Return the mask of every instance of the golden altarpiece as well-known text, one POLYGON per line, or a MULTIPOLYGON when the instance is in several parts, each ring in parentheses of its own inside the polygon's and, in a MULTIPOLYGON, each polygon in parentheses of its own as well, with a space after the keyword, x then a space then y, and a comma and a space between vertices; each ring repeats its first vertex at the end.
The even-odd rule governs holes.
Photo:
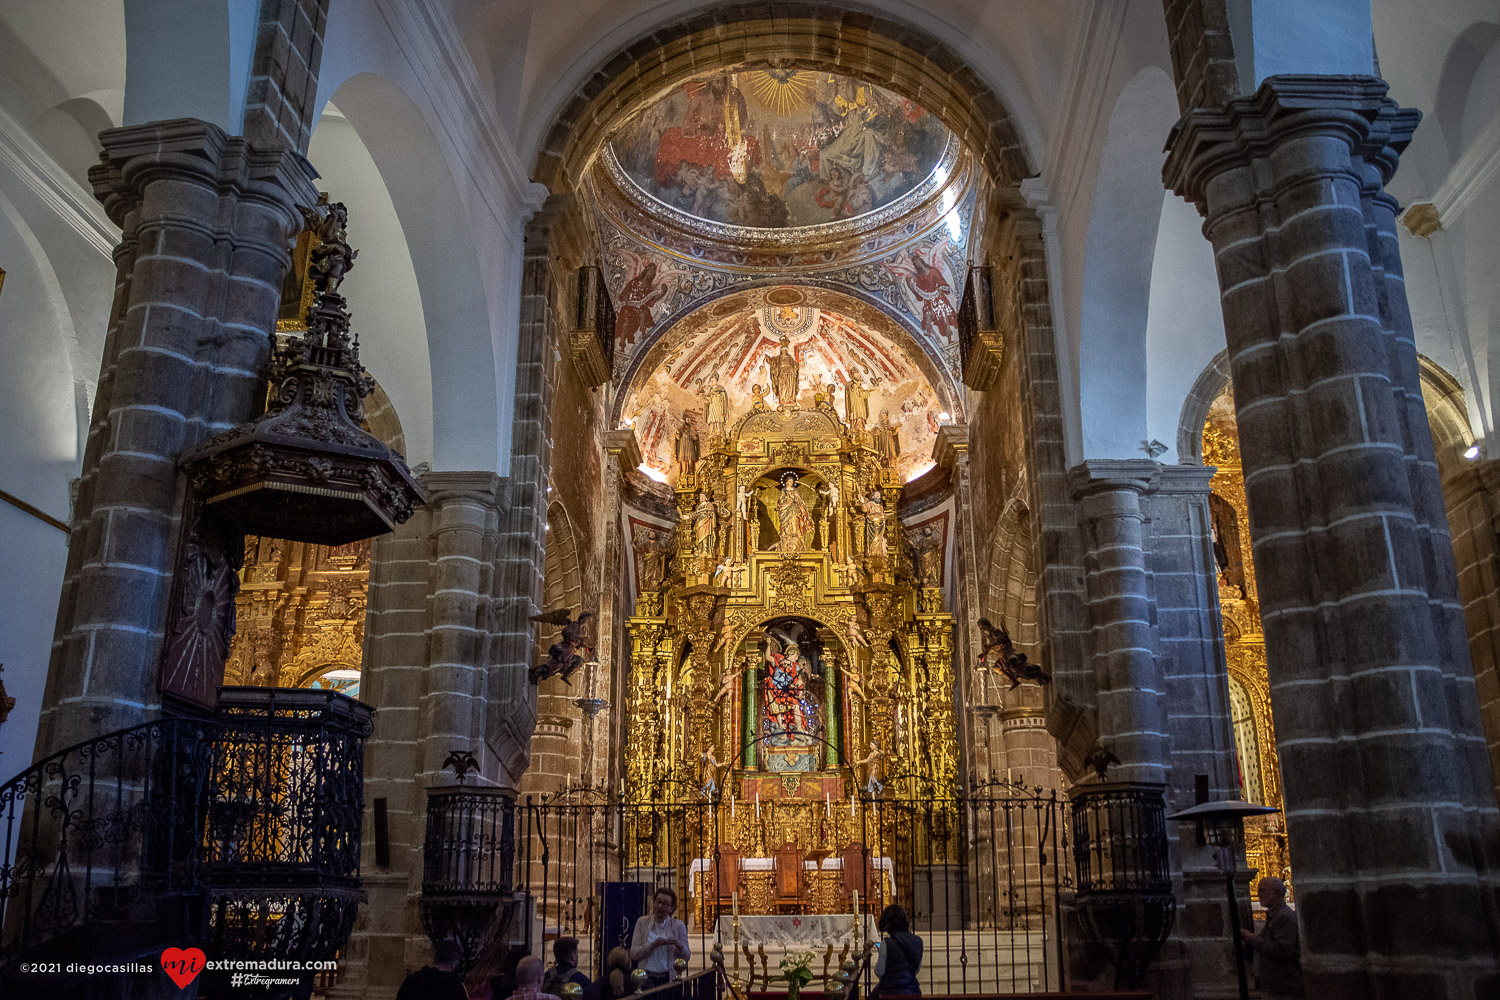
MULTIPOLYGON (((713 863, 736 866, 734 902, 745 912, 848 912, 859 886, 865 887, 861 910, 898 891, 904 875, 883 853, 896 832, 873 813, 902 796, 952 800, 958 775, 952 616, 943 609, 939 555, 933 550, 912 551, 896 517, 902 486, 878 455, 863 421, 841 421, 828 393, 818 392, 812 407, 770 406, 758 394, 750 412, 707 441, 704 455, 676 472, 676 540, 658 540, 637 552, 641 590, 628 625, 631 649, 625 771, 626 803, 689 799, 706 802, 675 874, 704 915, 716 895, 707 889, 713 863), (792 902, 771 863, 791 854, 807 871, 792 902), (857 879, 835 865, 862 853, 873 862, 857 879)), ((628 849, 639 863, 667 854, 648 829, 628 849)))
MULTIPOLYGON (((1272 719, 1266 657, 1252 554, 1243 472, 1233 421, 1210 418, 1203 431, 1203 464, 1218 467, 1210 482, 1213 540, 1229 680, 1229 695, 1241 800, 1281 808, 1283 804, 1281 775, 1272 719)), ((1284 822, 1280 813, 1245 820, 1247 865, 1263 874, 1290 880, 1291 873, 1284 822)))

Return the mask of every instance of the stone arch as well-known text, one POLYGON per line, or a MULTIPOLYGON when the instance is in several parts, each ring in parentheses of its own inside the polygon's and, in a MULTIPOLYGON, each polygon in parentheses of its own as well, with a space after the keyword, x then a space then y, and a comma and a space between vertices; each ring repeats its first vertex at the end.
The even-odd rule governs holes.
POLYGON ((1161 67, 1149 66, 1139 71, 1119 92, 1111 115, 1093 191, 1082 273, 1077 369, 1079 373, 1083 457, 1114 457, 1137 454, 1141 441, 1148 438, 1146 398, 1139 388, 1147 384, 1147 331, 1154 252, 1166 194, 1161 185, 1162 143, 1179 116, 1173 81, 1161 67), (1122 252, 1124 239, 1131 241, 1128 251, 1122 252))
POLYGON ((1474 86, 1482 68, 1500 46, 1500 23, 1480 22, 1469 26, 1455 38, 1444 59, 1437 83, 1433 111, 1436 123, 1441 130, 1450 162, 1455 162, 1463 155, 1467 137, 1465 127, 1474 86))
POLYGON ((1201 465, 1203 429, 1212 404, 1232 381, 1227 348, 1215 356, 1197 378, 1184 401, 1178 426, 1176 443, 1179 464, 1201 465))
MULTIPOLYGON (((1041 649, 1038 593, 1039 583, 1030 507, 1019 495, 1008 500, 996 525, 989 548, 982 605, 985 615, 1007 628, 1016 644, 1034 655, 1041 649)), ((1022 482, 1018 493, 1026 488, 1022 482)))
POLYGON ((368 150, 391 197, 415 269, 421 301, 432 384, 433 468, 496 471, 500 470, 500 422, 507 409, 500 399, 503 359, 497 356, 478 253, 464 200, 437 139, 420 109, 397 85, 373 73, 359 73, 342 82, 330 100, 346 118, 368 150))
POLYGON ((543 599, 544 611, 566 606, 572 611, 582 607, 584 584, 576 536, 570 517, 560 501, 551 501, 547 509, 547 541, 544 560, 543 599))
MULTIPOLYGON (((902 318, 876 296, 841 285, 824 291, 854 300, 874 308, 890 323, 882 332, 893 334, 941 397, 943 406, 961 423, 966 412, 964 393, 958 385, 948 362, 926 337, 912 330, 902 318)), ((610 413, 611 426, 618 425, 626 402, 640 377, 654 369, 654 364, 648 364, 648 357, 666 340, 673 329, 728 296, 763 287, 797 286, 822 287, 816 279, 799 278, 790 282, 783 276, 770 275, 762 279, 731 285, 710 297, 699 300, 690 311, 668 318, 657 324, 650 335, 634 353, 629 364, 618 380, 623 389, 615 394, 610 413)))
POLYGON ((925 106, 976 153, 991 177, 1004 186, 1014 186, 1036 170, 1004 102, 952 47, 922 29, 881 16, 820 3, 802 4, 773 19, 767 6, 741 3, 717 7, 650 30, 619 50, 563 100, 534 163, 533 177, 556 193, 573 189, 608 132, 641 99, 663 92, 699 73, 759 59, 787 60, 814 69, 835 72, 868 80, 925 106))

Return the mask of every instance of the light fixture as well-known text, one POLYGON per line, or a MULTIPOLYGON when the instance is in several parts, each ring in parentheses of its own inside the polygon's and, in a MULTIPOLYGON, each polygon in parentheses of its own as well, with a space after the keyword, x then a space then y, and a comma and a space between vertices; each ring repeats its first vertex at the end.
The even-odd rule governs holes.
POLYGON ((1465 459, 1472 460, 1476 459, 1479 455, 1480 451, 1480 446, 1476 443, 1471 445, 1464 451, 1463 456, 1465 459))

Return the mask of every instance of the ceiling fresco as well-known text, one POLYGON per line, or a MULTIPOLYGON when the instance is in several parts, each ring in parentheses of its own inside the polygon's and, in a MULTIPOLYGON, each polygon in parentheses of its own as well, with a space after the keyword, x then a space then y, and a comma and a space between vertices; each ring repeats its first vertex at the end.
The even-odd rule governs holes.
POLYGON ((782 336, 799 363, 799 407, 814 408, 819 394, 830 397, 839 416, 844 418, 847 399, 845 383, 856 376, 869 388, 868 411, 872 425, 887 418, 898 430, 900 453, 896 464, 904 481, 929 468, 935 435, 951 406, 929 378, 930 362, 913 356, 912 346, 901 333, 892 332, 890 320, 868 305, 807 287, 781 286, 736 294, 692 314, 647 352, 620 405, 620 424, 635 428, 646 467, 659 478, 675 476, 674 459, 677 437, 684 428, 703 439, 706 393, 715 380, 727 390, 730 428, 754 407, 758 387, 763 401, 775 405, 767 361, 779 353, 782 336))
POLYGON ((722 71, 692 79, 658 99, 613 134, 609 151, 635 187, 659 202, 699 220, 732 226, 765 229, 797 228, 854 219, 899 201, 934 173, 952 136, 937 118, 917 104, 865 81, 826 72, 764 65, 722 71))

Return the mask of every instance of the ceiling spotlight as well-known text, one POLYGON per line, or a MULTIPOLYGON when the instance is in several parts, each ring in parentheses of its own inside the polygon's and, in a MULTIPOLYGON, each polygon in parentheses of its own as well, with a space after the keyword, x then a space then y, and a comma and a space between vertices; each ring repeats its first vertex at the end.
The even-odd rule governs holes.
POLYGON ((1477 458, 1480 452, 1479 444, 1473 444, 1463 452, 1464 459, 1472 460, 1477 458))

